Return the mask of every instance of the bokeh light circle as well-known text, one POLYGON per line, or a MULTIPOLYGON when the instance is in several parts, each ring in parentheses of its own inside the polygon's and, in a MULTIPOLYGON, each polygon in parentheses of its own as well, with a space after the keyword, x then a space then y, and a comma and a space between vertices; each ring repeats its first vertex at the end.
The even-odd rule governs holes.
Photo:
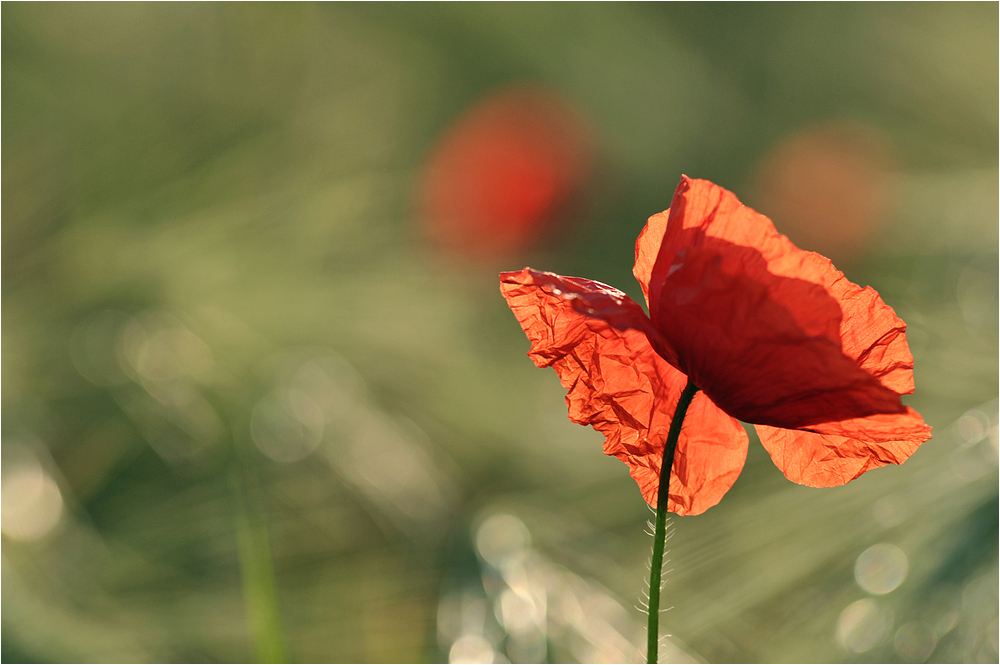
POLYGON ((922 621, 908 622, 901 626, 895 635, 894 644, 896 651, 906 662, 925 662, 937 646, 937 638, 934 628, 922 621))
POLYGON ((449 663, 493 663, 495 654, 493 647, 486 639, 479 635, 468 634, 459 638, 452 646, 449 652, 449 663))
POLYGON ((866 598, 855 602, 847 606, 841 613, 838 619, 836 634, 838 643, 843 649, 858 653, 863 653, 883 643, 888 637, 893 625, 893 615, 887 610, 880 609, 878 605, 874 600, 866 598))
POLYGON ((285 463, 298 461, 312 453, 320 444, 324 427, 324 418, 322 410, 309 395, 298 389, 289 389, 268 394, 257 403, 251 415, 251 430, 252 438, 259 450, 274 461, 285 463))
POLYGON ((476 534, 476 546, 479 553, 485 561, 496 567, 501 567, 510 560, 520 558, 530 545, 531 540, 529 531, 522 521, 513 515, 505 514, 498 514, 487 518, 478 528, 476 534))
POLYGON ((15 540, 24 541, 37 540, 45 536, 58 524, 63 512, 63 498, 59 488, 55 481, 41 466, 35 459, 26 456, 22 463, 14 462, 4 465, 0 489, 2 510, 2 533, 15 540))
POLYGON ((974 409, 967 412, 956 421, 954 426, 959 435, 965 443, 970 445, 978 443, 984 438, 989 431, 990 427, 990 419, 984 412, 978 409, 974 409))
POLYGON ((904 580, 908 572, 908 560, 906 554, 897 546, 887 543, 880 543, 869 548, 860 554, 856 561, 855 568, 855 579, 860 587, 871 594, 880 595, 889 593, 898 587, 904 580))

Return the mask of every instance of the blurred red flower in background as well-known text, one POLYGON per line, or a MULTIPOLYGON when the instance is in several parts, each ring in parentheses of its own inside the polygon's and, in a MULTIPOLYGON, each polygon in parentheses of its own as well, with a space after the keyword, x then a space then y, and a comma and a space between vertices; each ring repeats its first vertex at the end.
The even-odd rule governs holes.
POLYGON ((902 463, 931 433, 918 413, 900 403, 900 395, 913 392, 912 359, 905 337, 905 325, 869 286, 863 289, 847 280, 825 257, 799 249, 777 232, 769 219, 742 205, 733 194, 709 182, 683 178, 667 211, 651 217, 637 241, 634 273, 642 288, 650 315, 622 292, 597 282, 527 269, 501 274, 501 291, 532 344, 529 354, 539 367, 553 366, 566 389, 570 419, 605 433, 604 451, 627 463, 647 502, 655 506, 665 441, 678 399, 689 378, 701 389, 692 401, 678 442, 670 479, 668 510, 680 514, 698 514, 718 503, 735 481, 744 465, 749 438, 736 418, 756 425, 760 440, 788 479, 817 488, 844 484, 875 467, 902 463))
POLYGON ((418 211, 427 234, 436 243, 474 257, 507 255, 530 246, 545 235, 587 176, 592 160, 591 142, 581 117, 568 102, 543 89, 519 87, 506 89, 473 106, 441 137, 429 156, 419 180, 417 195, 418 211))
POLYGON ((852 261, 862 255, 892 215, 892 174, 896 163, 890 144, 874 129, 861 124, 840 121, 807 128, 785 139, 765 158, 757 170, 756 181, 757 197, 760 205, 793 241, 840 262, 852 261))

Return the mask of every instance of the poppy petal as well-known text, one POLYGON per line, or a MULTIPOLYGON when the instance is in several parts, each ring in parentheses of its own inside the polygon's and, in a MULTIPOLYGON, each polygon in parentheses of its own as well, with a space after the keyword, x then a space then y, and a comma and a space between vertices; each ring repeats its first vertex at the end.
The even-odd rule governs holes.
MULTIPOLYGON (((719 503, 735 482, 745 464, 749 440, 745 431, 738 421, 725 413, 705 394, 700 391, 695 395, 684 420, 693 424, 690 428, 682 429, 672 469, 670 484, 670 510, 680 515, 696 515, 719 503)), ((643 494, 651 505, 655 505, 655 491, 658 486, 657 481, 652 495, 643 494)), ((660 467, 657 461, 657 474, 660 467)))
POLYGON ((902 414, 877 414, 867 417, 827 423, 822 423, 806 428, 806 431, 828 435, 842 436, 868 443, 885 444, 896 441, 901 441, 922 443, 931 437, 931 428, 925 424, 920 414, 906 406, 906 412, 902 414))
POLYGON ((769 219, 742 205, 733 194, 709 182, 683 178, 669 211, 651 219, 637 252, 637 275, 649 275, 647 291, 653 323, 680 360, 676 367, 688 375, 726 412, 744 421, 791 429, 864 417, 879 413, 905 413, 897 392, 878 380, 880 370, 893 388, 904 387, 912 359, 899 337, 901 321, 875 296, 848 282, 823 256, 801 250, 776 232, 769 219), (649 268, 649 250, 655 242, 645 236, 665 228, 655 263, 649 268), (864 354, 870 368, 846 353, 864 354), (865 316, 857 321, 846 319, 859 313, 865 316), (845 297, 849 313, 837 297, 845 297), (847 296, 858 296, 857 304, 847 296))
MULTIPOLYGON (((650 289, 653 272, 657 260, 669 217, 669 210, 650 217, 637 239, 635 246, 635 261, 632 273, 640 284, 648 308, 651 304, 650 289)), ((658 299, 659 293, 658 288, 653 295, 658 299)), ((657 287, 662 284, 662 279, 656 281, 657 287)))
MULTIPOLYGON (((565 301, 568 306, 581 315, 601 320, 620 330, 633 329, 643 332, 658 354, 673 364, 677 363, 676 354, 652 323, 640 306, 618 289, 596 281, 573 277, 566 277, 525 267, 522 271, 501 273, 501 291, 510 306, 515 308, 508 294, 515 285, 540 287, 542 292, 527 290, 540 302, 545 301, 545 295, 550 295, 565 301)), ((533 350, 528 354, 538 363, 533 350)), ((526 325, 518 314, 523 329, 526 325)), ((538 313, 544 319, 541 308, 538 313)))
POLYGON ((840 334, 843 352, 865 370, 877 378, 886 387, 900 394, 908 394, 914 391, 913 360, 905 335, 906 325, 871 287, 862 288, 847 279, 831 265, 831 270, 826 272, 824 285, 839 303, 843 312, 840 334))
POLYGON ((756 426, 759 437, 775 464, 790 481, 813 487, 831 487, 845 484, 869 470, 889 464, 902 464, 930 435, 930 430, 916 412, 909 408, 905 415, 889 415, 881 414, 849 422, 854 424, 853 430, 860 438, 842 435, 852 429, 846 426, 840 434, 790 430, 765 426, 756 426))
MULTIPOLYGON (((566 400, 571 421, 592 426, 606 436, 604 452, 625 461, 648 503, 655 506, 663 451, 675 406, 688 379, 655 352, 647 334, 656 335, 640 306, 617 290, 597 282, 525 269, 501 274, 501 291, 532 344, 529 355, 538 367, 554 367, 568 393, 566 400)), ((746 456, 747 438, 742 426, 699 393, 690 405, 688 418, 697 419, 698 426, 682 430, 673 469, 668 510, 681 514, 699 514, 719 501, 738 476, 746 456)))

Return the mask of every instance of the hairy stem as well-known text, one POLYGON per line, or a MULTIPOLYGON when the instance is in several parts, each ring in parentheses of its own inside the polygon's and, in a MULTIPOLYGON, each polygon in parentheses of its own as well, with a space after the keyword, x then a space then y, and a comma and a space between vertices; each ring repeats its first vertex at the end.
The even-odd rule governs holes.
POLYGON ((662 568, 665 543, 665 534, 670 476, 681 426, 688 408, 695 394, 698 390, 690 378, 680 397, 672 420, 663 455, 657 498, 653 548, 650 572, 647 647, 647 663, 658 663, 658 626, 662 568))

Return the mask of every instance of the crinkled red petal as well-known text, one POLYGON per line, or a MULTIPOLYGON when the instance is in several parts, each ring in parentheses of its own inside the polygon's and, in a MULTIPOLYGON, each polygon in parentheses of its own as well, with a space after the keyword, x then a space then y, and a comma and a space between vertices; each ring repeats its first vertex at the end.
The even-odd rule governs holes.
POLYGON ((808 427, 805 431, 828 435, 843 436, 867 443, 880 444, 903 440, 921 442, 928 440, 931 435, 931 428, 925 424, 920 414, 906 406, 903 414, 877 414, 867 417, 819 424, 808 427))
MULTIPOLYGON (((669 209, 661 213, 650 217, 636 241, 635 248, 635 261, 633 269, 633 274, 641 286, 647 306, 652 312, 650 293, 653 272, 658 258, 662 241, 665 234, 669 216, 669 209)), ((654 296, 659 297, 659 288, 662 284, 662 276, 655 281, 655 291, 654 296)))
POLYGON ((652 218, 637 244, 636 276, 644 287, 654 325, 677 355, 679 367, 726 412, 745 421, 787 428, 801 428, 823 423, 861 418, 880 413, 906 413, 898 394, 912 390, 912 359, 905 341, 905 326, 871 289, 863 289, 849 282, 826 258, 797 248, 777 232, 767 218, 742 205, 733 194, 709 182, 683 178, 668 212, 652 218))
POLYGON ((821 426, 832 433, 821 433, 777 428, 760 425, 756 426, 759 437, 774 462, 790 481, 813 487, 828 487, 842 485, 856 478, 868 470, 890 464, 902 464, 930 435, 930 429, 915 411, 909 408, 905 414, 880 414, 864 418, 821 426))
MULTIPOLYGON (((648 503, 655 505, 664 446, 676 404, 688 379, 655 352, 649 336, 657 335, 640 307, 622 292, 597 282, 525 269, 501 274, 501 291, 532 344, 529 355, 539 367, 553 366, 568 392, 566 400, 571 421, 592 426, 606 436, 604 452, 625 461, 648 503)), ((716 407, 705 395, 697 394, 690 406, 679 441, 671 477, 669 510, 682 515, 698 514, 717 503, 732 485, 744 465, 748 438, 739 423, 716 407)))
MULTIPOLYGON (((717 504, 736 481, 745 463, 748 447, 748 436, 740 423, 717 407, 708 396, 699 391, 695 396, 686 414, 673 463, 670 484, 670 510, 680 515, 698 515, 717 504)), ((658 479, 649 492, 643 491, 647 502, 655 507, 658 479)), ((659 460, 662 455, 655 457, 657 479, 660 469, 659 460)))
POLYGON ((877 378, 886 387, 900 394, 908 394, 914 391, 913 368, 913 358, 906 339, 906 325, 870 286, 863 288, 851 282, 831 265, 829 270, 824 272, 825 279, 823 285, 841 306, 843 317, 840 329, 840 339, 844 354, 853 359, 862 368, 877 378))

